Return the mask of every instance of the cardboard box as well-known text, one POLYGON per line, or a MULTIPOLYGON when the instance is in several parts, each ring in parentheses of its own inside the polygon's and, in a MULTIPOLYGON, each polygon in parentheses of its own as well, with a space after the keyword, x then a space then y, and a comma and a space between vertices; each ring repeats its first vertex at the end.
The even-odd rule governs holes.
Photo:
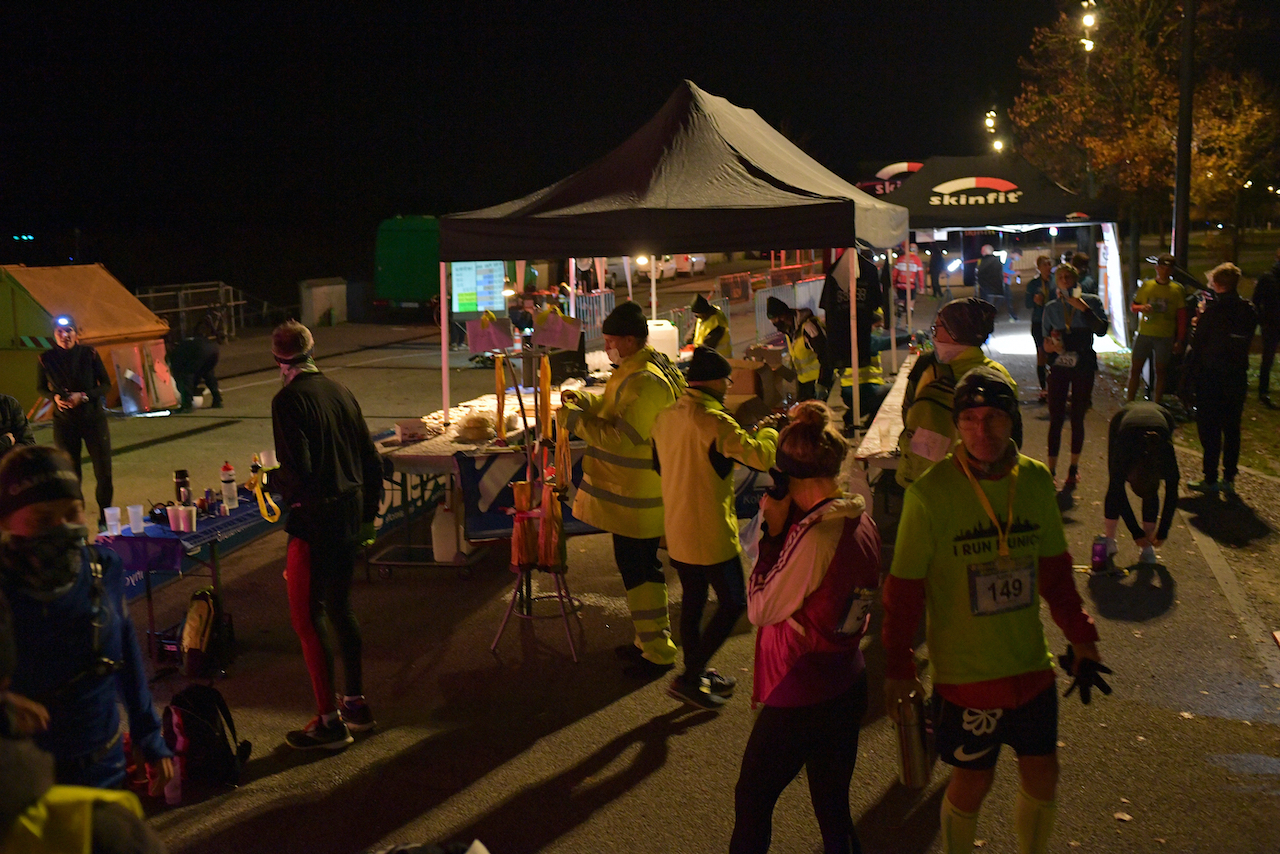
POLYGON ((784 348, 780 346, 772 346, 756 345, 747 349, 745 355, 748 360, 763 361, 772 368, 777 368, 782 366, 784 359, 784 348))
POLYGON ((402 444, 425 440, 427 436, 425 424, 421 418, 396 421, 395 426, 395 434, 398 441, 402 444))

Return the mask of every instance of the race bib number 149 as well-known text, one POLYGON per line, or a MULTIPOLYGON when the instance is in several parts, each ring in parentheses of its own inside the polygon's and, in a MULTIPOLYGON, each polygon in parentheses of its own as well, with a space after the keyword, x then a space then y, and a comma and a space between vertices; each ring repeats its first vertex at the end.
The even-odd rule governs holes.
POLYGON ((1035 581, 1035 556, 1000 558, 995 562, 969 565, 968 571, 971 611, 975 616, 988 616, 1031 606, 1035 581))

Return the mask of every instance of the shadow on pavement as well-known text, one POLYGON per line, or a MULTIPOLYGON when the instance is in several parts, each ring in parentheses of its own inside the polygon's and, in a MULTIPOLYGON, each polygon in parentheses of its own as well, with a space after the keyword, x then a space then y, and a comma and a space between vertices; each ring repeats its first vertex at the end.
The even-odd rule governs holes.
POLYGON ((585 759, 536 785, 526 788, 455 834, 456 841, 482 840, 491 851, 537 851, 582 824, 601 808, 625 794, 664 766, 668 757, 670 739, 691 728, 715 720, 716 714, 683 706, 649 720, 611 740, 585 759), (635 745, 639 747, 632 760, 619 770, 602 777, 596 777, 635 745))
POLYGON ((1246 504, 1238 499, 1224 500, 1215 495, 1196 495, 1192 497, 1179 497, 1178 507, 1188 514, 1190 523, 1198 530, 1210 536, 1219 543, 1238 548, 1243 547, 1272 533, 1273 529, 1246 504))
POLYGON ((1088 587, 1098 616, 1112 620, 1134 622, 1144 622, 1165 614, 1175 601, 1177 585, 1168 569, 1160 564, 1138 564, 1130 567, 1128 574, 1097 574, 1089 576, 1088 587))
MULTIPOLYGON (((882 795, 880 800, 863 814, 856 824, 859 840, 863 850, 899 854, 922 854, 930 849, 940 830, 940 807, 947 788, 945 784, 936 786, 926 797, 922 797, 922 792, 908 788, 896 782, 882 795)), ((940 772, 945 781, 948 775, 946 766, 935 767, 935 781, 940 772)))

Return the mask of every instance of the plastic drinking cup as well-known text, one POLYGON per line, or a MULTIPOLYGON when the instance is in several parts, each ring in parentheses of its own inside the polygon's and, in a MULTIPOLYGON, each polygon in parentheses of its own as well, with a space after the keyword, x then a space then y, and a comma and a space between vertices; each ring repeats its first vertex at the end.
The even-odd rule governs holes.
POLYGON ((118 536, 121 531, 121 508, 115 506, 104 508, 104 514, 108 536, 118 536))
POLYGON ((143 505, 129 505, 127 509, 131 531, 134 536, 145 536, 145 522, 143 505))
POLYGON ((274 449, 269 450, 265 450, 260 453, 260 460, 261 464, 264 469, 273 469, 278 467, 278 463, 276 457, 274 449))
POLYGON ((193 533, 197 530, 197 507, 189 505, 182 507, 183 521, 182 531, 193 533))
POLYGON ((179 532, 183 531, 181 507, 176 505, 167 505, 166 508, 168 515, 169 525, 172 531, 179 532))

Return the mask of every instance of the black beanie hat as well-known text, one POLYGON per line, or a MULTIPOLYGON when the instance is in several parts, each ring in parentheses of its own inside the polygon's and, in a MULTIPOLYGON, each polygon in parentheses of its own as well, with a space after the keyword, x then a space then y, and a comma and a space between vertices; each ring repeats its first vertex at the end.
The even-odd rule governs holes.
POLYGON ((715 380, 726 378, 731 375, 732 369, 726 358, 718 352, 703 345, 694 349, 687 376, 689 383, 715 380))
POLYGON ((993 303, 974 297, 953 300, 940 308, 935 322, 944 328, 959 345, 980 346, 994 330, 994 320, 998 312, 993 303))
POLYGON ((638 303, 631 301, 626 301, 616 307, 604 320, 601 328, 602 334, 617 336, 630 336, 638 338, 643 341, 647 340, 648 334, 648 324, 642 308, 638 303))
POLYGON ((44 501, 68 498, 82 499, 81 485, 68 456, 63 452, 49 446, 24 446, 8 452, 0 465, 0 520, 28 505, 44 501))
POLYGON ((776 297, 768 297, 766 304, 766 313, 768 318, 771 319, 789 314, 793 310, 786 303, 776 297))
POLYGON ((691 306, 691 311, 696 315, 701 317, 710 315, 714 313, 715 309, 702 294, 697 294, 691 306))
POLYGON ((1019 402, 1016 393, 1004 375, 992 368, 985 366, 978 366, 967 372, 956 384, 952 403, 953 421, 958 423, 960 413, 967 409, 982 407, 993 407, 1006 412, 1016 421, 1019 408, 1019 402))

